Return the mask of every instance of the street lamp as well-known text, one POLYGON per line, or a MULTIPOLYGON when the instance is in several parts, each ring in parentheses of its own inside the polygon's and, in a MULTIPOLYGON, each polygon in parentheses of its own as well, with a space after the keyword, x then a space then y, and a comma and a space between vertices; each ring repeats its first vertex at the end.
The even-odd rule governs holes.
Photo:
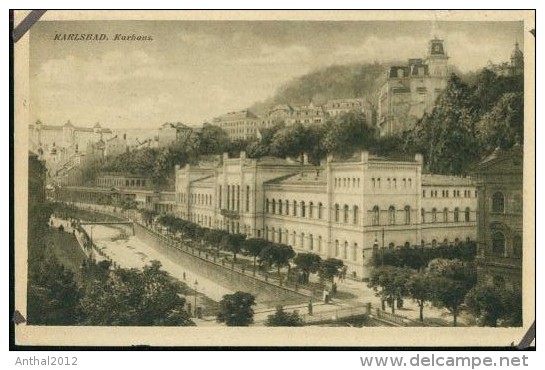
POLYGON ((194 285, 194 293, 195 291, 194 300, 194 317, 198 316, 197 315, 197 292, 198 282, 199 281, 195 280, 194 285))

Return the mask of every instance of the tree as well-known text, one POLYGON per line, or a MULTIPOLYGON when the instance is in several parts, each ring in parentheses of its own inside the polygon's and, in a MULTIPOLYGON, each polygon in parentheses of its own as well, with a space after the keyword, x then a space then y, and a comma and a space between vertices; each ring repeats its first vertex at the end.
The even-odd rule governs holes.
POLYGON ((278 306, 274 315, 268 315, 266 326, 275 327, 282 327, 280 326, 289 327, 299 327, 304 326, 304 322, 302 318, 297 311, 290 313, 285 312, 282 306, 278 306))
POLYGON ((227 234, 225 231, 221 230, 209 229, 205 235, 204 238, 211 246, 216 248, 217 252, 218 256, 219 255, 219 251, 223 237, 227 234))
POLYGON ((202 129, 198 134, 199 140, 199 148, 198 150, 201 155, 214 154, 220 154, 226 151, 228 147, 229 143, 228 135, 223 129, 218 126, 205 123, 202 129))
POLYGON ((333 283, 334 277, 339 276, 341 272, 344 265, 344 262, 341 260, 333 258, 329 258, 322 261, 319 266, 318 273, 319 276, 322 281, 329 281, 333 283))
POLYGON ((162 270, 160 262, 152 261, 151 265, 145 266, 142 271, 135 269, 115 269, 105 274, 106 280, 98 284, 87 284, 85 295, 81 301, 81 305, 86 317, 86 324, 92 325, 149 326, 153 325, 164 326, 189 326, 194 325, 184 308, 185 299, 181 297, 180 287, 168 273, 162 270))
POLYGON ((432 287, 435 283, 430 275, 424 271, 420 271, 412 274, 409 278, 407 282, 407 291, 410 297, 418 304, 419 308, 419 318, 422 323, 424 319, 423 312, 424 304, 432 299, 432 287))
POLYGON ((427 169, 434 173, 449 174, 464 174, 468 171, 469 165, 480 159, 480 152, 478 142, 475 133, 476 112, 472 105, 471 88, 453 73, 448 79, 447 86, 440 94, 431 113, 423 116, 417 123, 415 127, 408 136, 408 145, 406 149, 410 152, 416 151, 425 155, 427 169))
POLYGON ((256 261, 257 257, 261 254, 262 250, 268 246, 270 242, 264 239, 256 238, 246 239, 243 243, 243 248, 245 253, 253 257, 253 267, 254 273, 256 266, 256 261))
POLYGON ((327 122, 324 135, 321 144, 325 151, 329 153, 335 153, 345 157, 352 155, 355 150, 368 149, 373 145, 377 134, 375 129, 370 122, 367 122, 364 114, 360 112, 351 111, 335 117, 334 119, 327 122))
POLYGON ((460 312, 461 307, 467 294, 476 283, 476 273, 474 265, 471 263, 463 262, 457 259, 449 260, 439 258, 431 261, 428 266, 428 271, 432 276, 434 280, 432 293, 434 305, 438 307, 446 307, 453 316, 453 326, 457 326, 457 318, 460 312))
POLYGON ((496 287, 482 284, 475 287, 469 291, 465 298, 465 302, 468 309, 471 313, 479 319, 480 326, 487 326, 496 327, 499 319, 504 313, 505 308, 503 304, 503 299, 501 291, 496 287))
POLYGON ((322 259, 319 255, 312 253, 298 253, 294 259, 294 262, 297 267, 303 271, 304 275, 304 283, 308 283, 310 274, 315 273, 319 270, 322 259))
POLYGON ((517 143, 522 144, 524 136, 524 96, 522 91, 515 93, 506 93, 502 95, 492 109, 482 116, 477 126, 479 139, 481 140, 481 145, 484 151, 490 152, 496 148, 508 149, 517 143))
POLYGON ((228 326, 248 326, 253 323, 253 318, 254 312, 252 306, 255 305, 255 297, 249 293, 238 291, 233 294, 224 295, 220 303, 220 310, 216 318, 219 323, 224 323, 228 326))
POLYGON ((381 297, 383 304, 383 310, 384 308, 384 301, 388 302, 391 306, 392 313, 395 313, 395 302, 401 300, 407 293, 407 283, 411 274, 411 270, 407 268, 403 268, 388 266, 384 266, 379 268, 375 268, 372 270, 368 286, 373 289, 378 297, 381 297))
POLYGON ((247 236, 243 234, 225 234, 221 240, 221 244, 224 249, 233 253, 233 260, 236 261, 236 257, 242 250, 243 243, 247 236))
POLYGON ((522 298, 520 290, 508 290, 494 286, 482 284, 475 287, 468 292, 465 299, 465 304, 470 312, 479 319, 479 325, 495 327, 500 324, 503 326, 522 326, 522 298))
POLYGON ((82 313, 78 305, 83 294, 74 279, 73 273, 57 262, 54 256, 47 251, 36 270, 31 270, 29 277, 29 285, 27 309, 28 309, 28 323, 34 325, 73 325, 80 322, 82 313))
POLYGON ((261 250, 259 257, 261 261, 266 261, 270 265, 277 267, 278 276, 279 280, 281 278, 280 271, 282 267, 287 266, 289 267, 289 261, 296 255, 292 247, 284 244, 271 243, 261 250))

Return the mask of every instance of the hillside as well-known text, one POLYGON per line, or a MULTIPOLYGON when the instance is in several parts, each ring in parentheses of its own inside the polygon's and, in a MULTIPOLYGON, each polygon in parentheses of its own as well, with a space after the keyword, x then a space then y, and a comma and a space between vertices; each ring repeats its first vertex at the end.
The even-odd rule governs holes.
POLYGON ((316 70, 307 74, 294 79, 279 88, 275 95, 264 101, 253 104, 249 109, 258 114, 263 114, 269 109, 278 104, 305 104, 311 101, 318 105, 324 104, 327 100, 341 98, 367 97, 371 102, 375 102, 375 96, 383 81, 387 65, 379 63, 355 63, 357 64, 335 65, 316 70))

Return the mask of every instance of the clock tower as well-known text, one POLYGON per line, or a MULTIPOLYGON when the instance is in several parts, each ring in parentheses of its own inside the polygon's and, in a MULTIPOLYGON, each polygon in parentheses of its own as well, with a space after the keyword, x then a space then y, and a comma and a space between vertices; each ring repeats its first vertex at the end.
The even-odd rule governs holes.
POLYGON ((447 63, 448 59, 444 44, 444 40, 436 38, 430 40, 428 46, 428 54, 426 59, 426 63, 429 67, 429 72, 431 76, 436 77, 447 77, 448 71, 447 63))

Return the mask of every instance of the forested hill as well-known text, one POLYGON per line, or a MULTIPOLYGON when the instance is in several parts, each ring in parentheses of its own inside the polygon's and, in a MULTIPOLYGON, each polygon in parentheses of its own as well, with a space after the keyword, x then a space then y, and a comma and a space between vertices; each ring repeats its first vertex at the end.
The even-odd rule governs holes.
POLYGON ((384 79, 388 65, 376 62, 366 64, 360 63, 341 65, 335 65, 319 69, 294 79, 279 88, 275 95, 264 101, 253 104, 249 109, 258 114, 262 114, 277 104, 306 104, 310 101, 317 105, 323 104, 328 100, 342 98, 367 97, 372 103, 384 79))

